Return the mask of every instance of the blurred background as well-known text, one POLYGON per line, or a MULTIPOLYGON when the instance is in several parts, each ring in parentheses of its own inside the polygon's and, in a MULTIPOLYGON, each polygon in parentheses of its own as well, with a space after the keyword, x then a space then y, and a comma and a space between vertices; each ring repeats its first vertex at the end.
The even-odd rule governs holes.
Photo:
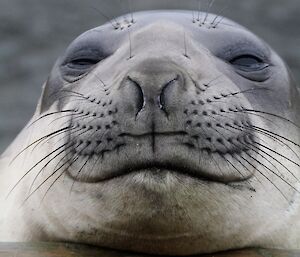
MULTIPOLYGON (((100 10, 111 17, 129 12, 128 0, 23 0, 0 0, 0 154, 5 149, 30 118, 33 113, 41 91, 41 86, 46 79, 56 59, 74 38, 86 30, 100 25, 106 21, 96 9, 100 10)), ((283 58, 291 68, 297 81, 300 82, 300 0, 216 0, 210 12, 219 13, 232 19, 249 28, 270 44, 283 58)), ((198 0, 131 0, 132 10, 163 9, 198 9, 198 0)), ((208 1, 200 0, 202 11, 207 10, 208 1)))

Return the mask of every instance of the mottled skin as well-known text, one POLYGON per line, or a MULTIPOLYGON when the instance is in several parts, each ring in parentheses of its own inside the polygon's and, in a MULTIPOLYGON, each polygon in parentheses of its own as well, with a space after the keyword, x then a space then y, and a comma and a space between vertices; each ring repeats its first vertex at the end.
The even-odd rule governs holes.
POLYGON ((183 255, 214 252, 247 247, 300 248, 300 216, 298 187, 299 169, 299 96, 284 63, 272 49, 249 31, 232 21, 201 12, 199 21, 188 11, 154 11, 133 14, 134 20, 118 18, 119 24, 107 24, 88 31, 77 38, 57 61, 44 87, 43 93, 33 118, 0 159, 0 241, 67 241, 153 254, 183 255))

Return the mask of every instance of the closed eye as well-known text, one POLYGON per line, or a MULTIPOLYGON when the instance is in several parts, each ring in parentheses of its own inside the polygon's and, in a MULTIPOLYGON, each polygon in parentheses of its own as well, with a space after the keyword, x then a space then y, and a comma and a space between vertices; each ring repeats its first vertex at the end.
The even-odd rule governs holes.
POLYGON ((99 60, 98 59, 82 58, 78 58, 80 59, 75 59, 66 64, 68 65, 67 66, 72 69, 80 69, 78 70, 86 69, 91 68, 89 67, 93 66, 99 62, 99 60))
POLYGON ((266 63, 260 58, 256 56, 252 55, 241 55, 236 57, 235 57, 229 61, 234 67, 243 71, 250 72, 260 71, 270 66, 266 63))

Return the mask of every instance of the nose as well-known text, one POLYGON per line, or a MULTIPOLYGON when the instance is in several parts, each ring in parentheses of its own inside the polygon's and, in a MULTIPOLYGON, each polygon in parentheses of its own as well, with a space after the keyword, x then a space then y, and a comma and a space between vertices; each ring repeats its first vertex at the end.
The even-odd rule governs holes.
POLYGON ((129 74, 127 77, 128 82, 133 87, 135 87, 135 99, 134 99, 136 107, 136 116, 148 105, 153 108, 159 108, 167 116, 169 116, 168 104, 172 89, 172 87, 180 86, 180 82, 182 81, 181 76, 173 72, 170 74, 166 74, 162 75, 158 73, 155 75, 158 76, 151 81, 155 81, 160 80, 154 86, 153 83, 144 83, 149 80, 149 78, 144 81, 139 78, 132 78, 129 74))
POLYGON ((144 113, 146 117, 150 114, 155 114, 160 115, 159 113, 163 114, 168 117, 168 116, 177 111, 180 100, 180 97, 185 89, 185 85, 184 72, 178 67, 176 65, 169 62, 155 61, 150 61, 139 64, 127 73, 125 78, 121 83, 121 94, 127 108, 127 115, 134 115, 139 117, 144 113))

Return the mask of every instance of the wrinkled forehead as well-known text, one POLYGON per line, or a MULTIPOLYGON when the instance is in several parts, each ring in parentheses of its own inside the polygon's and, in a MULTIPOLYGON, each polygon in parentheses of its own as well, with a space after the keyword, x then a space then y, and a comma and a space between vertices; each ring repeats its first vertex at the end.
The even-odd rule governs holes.
POLYGON ((124 40, 128 40, 129 30, 132 35, 140 32, 144 32, 144 36, 150 36, 147 32, 151 31, 153 37, 157 38, 164 37, 170 40, 182 40, 184 34, 189 35, 208 48, 212 51, 220 47, 219 45, 229 44, 233 41, 241 41, 244 45, 249 44, 250 48, 253 44, 257 48, 268 50, 269 47, 260 39, 244 27, 224 17, 214 14, 195 11, 179 10, 174 11, 158 10, 146 11, 128 14, 115 18, 101 26, 97 27, 86 32, 81 35, 73 42, 78 47, 84 45, 88 42, 93 44, 101 39, 102 45, 108 48, 117 48, 124 40))
POLYGON ((213 52, 217 52, 222 48, 232 48, 232 43, 239 42, 240 47, 251 49, 256 49, 264 55, 271 52, 269 46, 248 30, 242 26, 224 17, 213 14, 194 11, 178 10, 174 11, 166 10, 157 10, 151 11, 137 12, 132 14, 127 14, 113 19, 103 25, 90 30, 84 33, 74 40, 69 49, 79 49, 84 48, 88 45, 91 47, 105 49, 109 52, 114 52, 123 42, 127 42, 130 33, 133 38, 138 33, 142 33, 142 37, 143 41, 152 42, 164 42, 166 48, 168 42, 179 42, 181 44, 185 35, 193 38, 198 43, 213 52))
POLYGON ((115 19, 115 21, 121 21, 125 19, 129 20, 133 19, 140 22, 144 26, 152 23, 158 21, 171 21, 179 25, 187 27, 191 27, 193 23, 200 26, 205 23, 207 24, 228 26, 230 27, 243 28, 240 25, 226 18, 216 14, 195 11, 183 10, 154 10, 150 11, 137 12, 132 14, 128 14, 124 16, 121 16, 115 19))
POLYGON ((183 28, 192 30, 196 30, 202 27, 204 28, 213 30, 218 28, 222 28, 224 30, 233 30, 238 29, 247 31, 246 29, 237 23, 217 14, 205 13, 196 11, 178 10, 154 10, 152 11, 148 11, 138 12, 130 14, 126 14, 122 16, 115 18, 101 26, 100 26, 89 31, 88 32, 95 30, 100 31, 109 27, 113 29, 122 31, 131 28, 132 30, 137 29, 142 27, 146 27, 153 24, 164 24, 171 23, 176 26, 183 28))

